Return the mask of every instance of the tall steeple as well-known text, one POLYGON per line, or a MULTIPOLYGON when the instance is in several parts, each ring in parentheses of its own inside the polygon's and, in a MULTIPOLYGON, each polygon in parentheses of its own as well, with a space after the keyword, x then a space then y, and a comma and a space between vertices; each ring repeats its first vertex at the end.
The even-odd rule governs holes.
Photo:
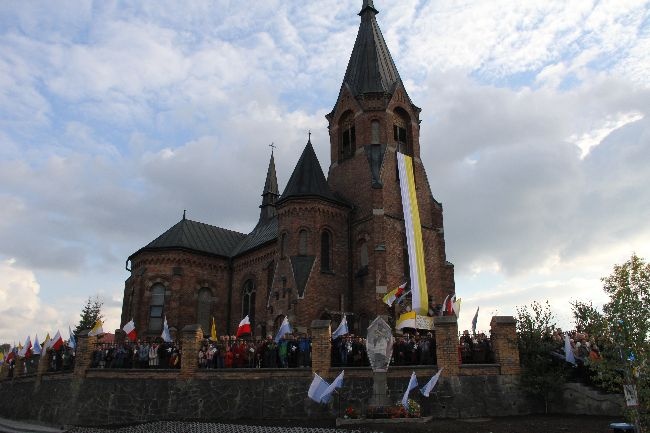
POLYGON ((349 61, 344 80, 344 84, 348 85, 352 93, 356 97, 362 94, 373 93, 392 93, 396 85, 401 79, 387 46, 375 17, 379 12, 375 8, 372 0, 364 0, 360 13, 361 21, 354 47, 349 61))
POLYGON ((264 189, 262 194, 263 200, 262 200, 259 223, 268 221, 276 215, 275 205, 279 195, 273 151, 272 151, 265 182, 264 189))

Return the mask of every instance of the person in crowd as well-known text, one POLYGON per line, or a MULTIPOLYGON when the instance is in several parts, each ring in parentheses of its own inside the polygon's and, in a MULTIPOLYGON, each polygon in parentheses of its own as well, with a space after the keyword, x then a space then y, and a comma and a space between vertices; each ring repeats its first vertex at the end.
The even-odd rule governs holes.
POLYGON ((158 368, 159 364, 158 353, 158 346, 159 346, 157 342, 153 342, 150 346, 149 348, 148 355, 148 360, 149 368, 158 368))

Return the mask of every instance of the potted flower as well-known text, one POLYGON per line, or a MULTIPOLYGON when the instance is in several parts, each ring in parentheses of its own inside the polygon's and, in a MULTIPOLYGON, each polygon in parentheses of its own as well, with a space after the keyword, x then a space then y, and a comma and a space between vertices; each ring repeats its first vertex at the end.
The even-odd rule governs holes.
POLYGON ((344 418, 347 419, 354 419, 358 418, 358 413, 354 407, 350 406, 349 406, 345 409, 344 418))

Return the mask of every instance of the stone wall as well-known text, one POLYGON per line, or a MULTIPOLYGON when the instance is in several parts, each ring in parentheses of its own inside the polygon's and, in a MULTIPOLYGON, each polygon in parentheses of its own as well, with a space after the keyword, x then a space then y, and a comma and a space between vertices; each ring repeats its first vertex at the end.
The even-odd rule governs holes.
MULTIPOLYGON (((90 369, 90 354, 96 340, 85 332, 78 336, 78 352, 74 372, 65 374, 45 372, 49 355, 43 356, 36 375, 0 379, 0 417, 35 420, 52 424, 108 425, 160 420, 205 420, 313 418, 331 418, 340 414, 350 405, 365 413, 373 388, 373 373, 369 367, 346 368, 343 387, 328 405, 317 404, 306 396, 314 371, 330 382, 340 373, 340 369, 330 367, 330 321, 318 320, 311 324, 313 369, 236 369, 200 370, 186 356, 180 370, 128 370, 90 369)), ((399 402, 414 370, 422 387, 441 367, 445 370, 432 396, 426 399, 416 390, 410 396, 421 403, 422 415, 442 418, 459 418, 532 414, 545 412, 544 400, 533 398, 520 389, 518 373, 518 354, 512 344, 515 321, 505 317, 499 317, 492 321, 494 329, 493 342, 499 363, 482 365, 459 365, 457 350, 457 326, 455 317, 436 317, 436 329, 438 366, 390 367, 387 376, 388 393, 391 402, 399 402)), ((568 384, 563 393, 555 397, 550 408, 552 413, 618 415, 623 409, 621 396, 604 395, 574 384, 568 384)), ((189 354, 196 351, 203 334, 199 325, 189 325, 181 330, 182 346, 189 354)))
MULTIPOLYGON (((179 372, 160 371, 139 375, 120 372, 92 370, 84 380, 73 379, 72 375, 45 375, 38 386, 34 378, 21 378, 1 382, 0 389, 4 396, 11 395, 11 399, 0 399, 0 416, 13 419, 27 419, 58 425, 106 425, 161 420, 201 420, 333 418, 350 405, 363 412, 367 406, 372 388, 372 372, 367 368, 347 369, 344 386, 328 405, 317 404, 306 396, 312 376, 308 370, 243 370, 199 372, 193 379, 182 380, 179 372)), ((445 376, 428 399, 414 391, 410 396, 421 403, 423 415, 439 418, 460 418, 520 415, 545 412, 543 402, 533 399, 520 390, 517 377, 510 375, 445 376)), ((611 396, 598 404, 591 397, 588 404, 580 404, 582 394, 566 391, 552 409, 552 413, 585 414, 602 414, 603 407, 617 408, 610 400, 620 398, 611 396), (573 411, 580 405, 580 412, 573 411)), ((415 371, 421 385, 435 373, 436 368, 389 368, 388 385, 390 401, 400 401, 412 371, 415 371)), ((323 375, 332 380, 340 371, 331 369, 323 375)), ((616 415, 609 409, 607 414, 616 415)))

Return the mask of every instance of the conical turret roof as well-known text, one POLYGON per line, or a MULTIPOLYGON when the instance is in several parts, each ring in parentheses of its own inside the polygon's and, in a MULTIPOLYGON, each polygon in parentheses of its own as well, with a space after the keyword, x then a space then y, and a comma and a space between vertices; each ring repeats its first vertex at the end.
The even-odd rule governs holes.
POLYGON ((319 162, 312 145, 309 140, 290 178, 280 199, 281 202, 291 197, 319 197, 330 201, 341 202, 333 194, 328 185, 319 162))

